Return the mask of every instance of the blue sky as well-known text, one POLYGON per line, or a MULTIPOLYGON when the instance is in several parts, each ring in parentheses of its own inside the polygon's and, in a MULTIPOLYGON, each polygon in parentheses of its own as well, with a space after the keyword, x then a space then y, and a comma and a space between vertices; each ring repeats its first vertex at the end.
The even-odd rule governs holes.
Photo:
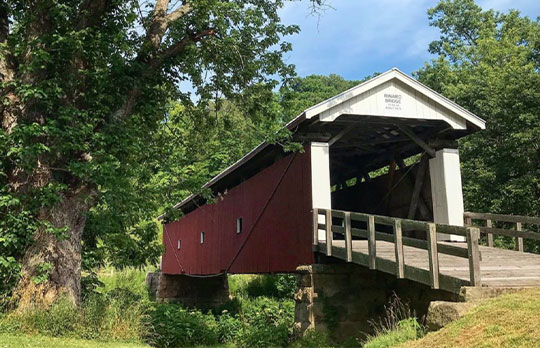
MULTIPOLYGON (((437 0, 329 0, 332 9, 327 10, 319 17, 309 15, 308 2, 304 0, 299 2, 289 2, 281 11, 282 20, 287 24, 297 24, 302 29, 300 33, 287 39, 293 44, 293 51, 287 54, 286 61, 296 65, 298 75, 303 76, 314 74, 326 75, 336 73, 350 80, 362 78, 374 72, 382 72, 396 67, 409 74, 421 67, 431 56, 427 51, 428 43, 440 37, 437 29, 429 26, 426 10, 437 4, 437 0)), ((492 8, 501 11, 516 9, 533 19, 540 15, 540 0, 481 0, 476 2, 486 9, 492 8)))

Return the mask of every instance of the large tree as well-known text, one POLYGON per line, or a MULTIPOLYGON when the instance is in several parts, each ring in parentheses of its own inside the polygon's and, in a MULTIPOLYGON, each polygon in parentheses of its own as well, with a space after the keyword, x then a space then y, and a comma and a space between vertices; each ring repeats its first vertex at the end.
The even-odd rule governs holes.
POLYGON ((441 30, 441 38, 430 45, 430 52, 438 56, 416 73, 420 80, 486 120, 487 129, 461 141, 462 169, 464 180, 464 192, 467 208, 477 211, 535 215, 540 214, 540 17, 535 20, 525 17, 515 10, 504 13, 483 10, 472 0, 443 0, 428 12, 431 24, 441 30))
MULTIPOLYGON (((81 249, 96 250, 92 245, 97 239, 83 235, 89 211, 120 215, 115 238, 101 239, 113 244, 119 239, 124 240, 110 253, 136 254, 139 263, 156 256, 156 252, 137 253, 155 240, 154 229, 139 223, 140 216, 126 214, 125 209, 145 212, 144 201, 135 199, 136 193, 150 189, 146 184, 158 170, 160 147, 174 144, 160 143, 158 134, 167 120, 166 106, 169 101, 178 99, 186 110, 208 110, 211 101, 225 98, 246 110, 254 110, 271 99, 276 77, 286 81, 293 69, 282 61, 282 54, 290 49, 290 45, 282 41, 283 36, 297 32, 298 27, 281 25, 277 11, 283 4, 283 0, 186 0, 182 1, 58 0, 8 1, 0 2, 0 116, 2 128, 0 138, 0 269, 4 287, 16 285, 14 296, 21 308, 36 303, 49 304, 62 294, 77 302, 80 296, 81 249)), ((92 234, 99 230, 99 221, 94 221, 92 234)))

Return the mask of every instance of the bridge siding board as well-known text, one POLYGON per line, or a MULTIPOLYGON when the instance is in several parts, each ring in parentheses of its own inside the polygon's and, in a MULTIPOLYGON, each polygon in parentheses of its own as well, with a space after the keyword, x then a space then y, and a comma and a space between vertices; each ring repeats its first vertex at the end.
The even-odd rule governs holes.
POLYGON ((261 273, 294 272, 299 265, 314 263, 314 256, 312 248, 312 212, 310 172, 310 148, 307 146, 305 153, 292 154, 285 157, 223 194, 215 203, 204 205, 188 213, 179 220, 165 225, 163 240, 166 249, 163 259, 163 272, 167 274, 182 274, 206 275, 224 272, 244 242, 245 246, 241 251, 230 270, 231 273, 261 273), (256 219, 263 209, 276 185, 276 191, 255 229, 250 232, 256 219), (239 216, 243 218, 243 228, 242 233, 236 234, 236 220, 239 216), (205 244, 200 244, 200 234, 205 231, 205 244), (181 251, 176 248, 178 239, 182 240, 181 251), (296 156, 286 172, 289 161, 296 156), (284 179, 279 183, 280 178, 285 171, 284 179))

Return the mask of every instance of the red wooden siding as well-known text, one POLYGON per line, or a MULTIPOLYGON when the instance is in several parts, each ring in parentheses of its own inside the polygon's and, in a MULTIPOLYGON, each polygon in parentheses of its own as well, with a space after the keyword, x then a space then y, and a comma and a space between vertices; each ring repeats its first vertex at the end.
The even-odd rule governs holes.
POLYGON ((163 239, 165 250, 162 266, 164 274, 215 274, 226 270, 231 273, 261 273, 294 271, 298 265, 313 263, 311 224, 311 174, 309 146, 306 152, 288 155, 227 192, 218 202, 203 206, 187 214, 179 220, 165 225, 163 239), (236 223, 238 216, 244 220, 241 234, 236 234, 236 223), (205 231, 205 244, 200 244, 200 234, 205 231), (178 238, 181 240, 181 250, 177 249, 178 238))

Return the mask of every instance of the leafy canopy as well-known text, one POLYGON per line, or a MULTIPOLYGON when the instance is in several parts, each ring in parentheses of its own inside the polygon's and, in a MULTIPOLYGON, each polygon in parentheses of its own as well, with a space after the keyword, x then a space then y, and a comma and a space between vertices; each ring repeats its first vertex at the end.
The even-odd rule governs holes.
POLYGON ((418 71, 417 75, 420 80, 486 120, 487 129, 461 141, 462 170, 464 181, 464 193, 467 210, 531 215, 540 216, 540 88, 540 23, 538 18, 534 21, 513 10, 507 13, 484 11, 471 0, 444 0, 428 12, 431 24, 441 30, 441 38, 430 45, 430 52, 438 56, 418 71))
MULTIPOLYGON (((8 1, 0 3, 0 113, 2 128, 0 135, 0 257, 1 292, 11 289, 18 278, 22 258, 31 244, 36 231, 54 233, 60 240, 75 240, 75 227, 83 225, 83 267, 89 269, 108 261, 118 266, 135 265, 156 261, 161 252, 156 238, 157 226, 152 220, 165 203, 191 189, 253 145, 253 137, 243 137, 256 122, 261 122, 263 129, 272 129, 273 91, 279 80, 286 82, 293 73, 293 66, 284 63, 281 56, 292 48, 283 38, 299 31, 298 27, 281 24, 278 11, 285 1, 242 0, 228 1, 201 0, 179 1, 62 0, 8 1), (67 224, 51 219, 62 215, 57 209, 74 197, 82 204, 72 207, 74 216, 67 224), (222 100, 226 100, 234 110, 226 111, 222 100), (212 112, 222 113, 218 118, 209 117, 212 112), (205 127, 212 122, 218 122, 217 127, 205 127), (171 100, 177 102, 170 111, 171 100)), ((322 5, 322 0, 314 0, 313 5, 322 5)))

